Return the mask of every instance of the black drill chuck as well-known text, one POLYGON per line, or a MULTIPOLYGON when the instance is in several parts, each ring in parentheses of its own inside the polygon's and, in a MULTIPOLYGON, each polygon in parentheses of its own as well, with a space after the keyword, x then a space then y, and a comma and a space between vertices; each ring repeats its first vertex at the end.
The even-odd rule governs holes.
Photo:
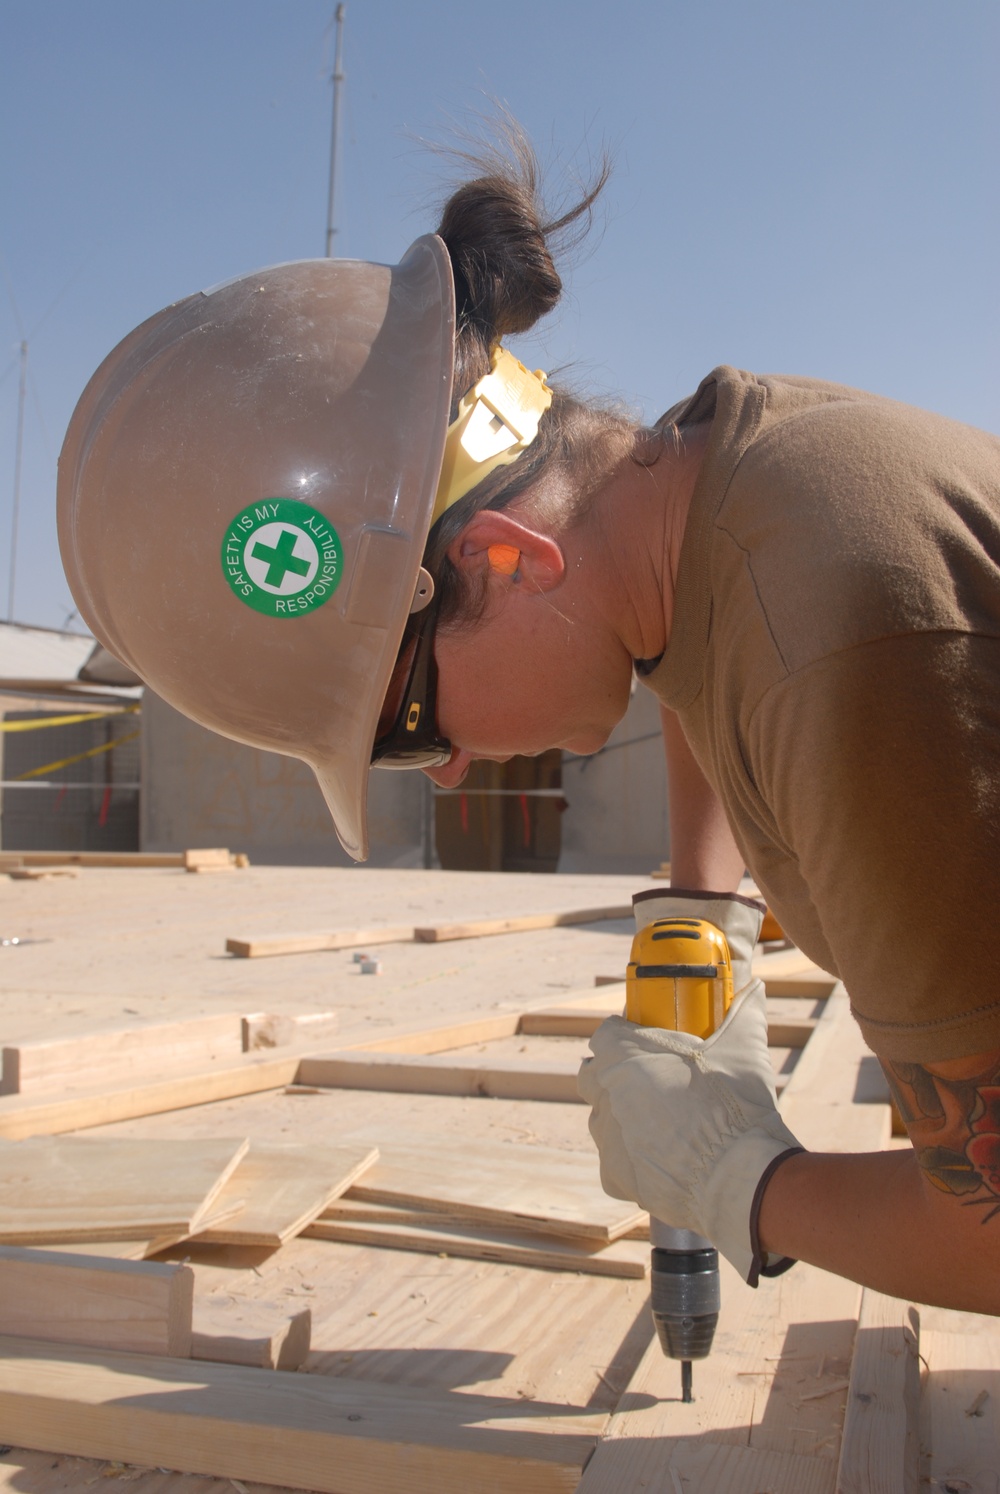
POLYGON ((653 1248, 651 1256, 651 1302, 653 1318, 662 1349, 668 1357, 684 1361, 705 1358, 710 1354, 721 1304, 718 1253, 713 1247, 680 1250, 653 1248))

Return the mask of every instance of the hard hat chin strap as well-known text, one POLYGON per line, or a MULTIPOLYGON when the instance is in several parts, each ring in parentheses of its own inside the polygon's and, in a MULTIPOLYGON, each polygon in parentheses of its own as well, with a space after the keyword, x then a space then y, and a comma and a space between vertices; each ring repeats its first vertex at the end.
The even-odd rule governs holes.
POLYGON ((444 457, 431 521, 432 525, 447 509, 464 496, 498 466, 513 462, 536 438, 541 417, 552 403, 552 393, 541 370, 531 371, 499 344, 492 353, 490 369, 459 402, 457 417, 447 430, 444 457))

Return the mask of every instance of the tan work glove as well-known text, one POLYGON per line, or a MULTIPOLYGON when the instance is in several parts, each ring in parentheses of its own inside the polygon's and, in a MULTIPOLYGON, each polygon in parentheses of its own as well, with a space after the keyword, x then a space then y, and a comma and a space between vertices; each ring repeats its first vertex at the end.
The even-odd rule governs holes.
POLYGON ((756 1216, 766 1183, 779 1161, 802 1149, 777 1112, 773 1071, 768 1051, 764 984, 752 977, 750 963, 763 910, 748 899, 708 894, 671 893, 640 894, 635 905, 639 928, 658 918, 677 915, 707 918, 725 931, 734 964, 734 1001, 720 1029, 705 1041, 684 1033, 641 1027, 615 1016, 605 1021, 591 1039, 592 1059, 584 1060, 579 1077, 580 1095, 593 1106, 589 1127, 600 1152, 602 1185, 611 1196, 636 1201, 664 1224, 692 1231, 710 1240, 752 1286, 760 1274, 776 1275, 793 1263, 787 1258, 763 1258, 756 1237, 756 1216))

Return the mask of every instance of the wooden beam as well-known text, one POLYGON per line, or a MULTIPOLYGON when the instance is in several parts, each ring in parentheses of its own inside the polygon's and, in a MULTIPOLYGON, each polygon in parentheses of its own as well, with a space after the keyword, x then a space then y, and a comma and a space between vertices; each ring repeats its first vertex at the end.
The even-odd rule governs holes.
MULTIPOLYGON (((608 1016, 620 1013, 620 1008, 612 1004, 603 1009, 591 1010, 558 1007, 523 1013, 518 1030, 525 1035, 583 1037, 590 1037, 608 1016)), ((814 1019, 768 1017, 768 1044, 773 1047, 803 1048, 816 1027, 814 1019)))
POLYGON ((346 1044, 338 1051, 421 1055, 434 1054, 516 1035, 520 1029, 521 1014, 518 1010, 476 1017, 464 1018, 442 1024, 438 1018, 408 1030, 391 1031, 378 1038, 367 1038, 356 1044, 346 1044))
POLYGON ((916 1308, 907 1303, 866 1289, 863 1293, 851 1369, 836 1488, 838 1494, 910 1494, 918 1489, 920 1472, 918 1426, 920 1390, 919 1363, 919 1316, 916 1308))
POLYGON ((572 1494, 606 1417, 570 1407, 556 1409, 463 1392, 439 1395, 415 1389, 315 1375, 306 1377, 232 1366, 148 1356, 102 1353, 15 1339, 0 1340, 0 1439, 22 1447, 337 1494, 464 1494, 474 1489, 497 1494, 572 1494))
POLYGON ((259 1300, 241 1301, 228 1296, 218 1302, 212 1298, 199 1299, 195 1306, 190 1352, 190 1358, 270 1370, 295 1371, 303 1365, 310 1351, 312 1315, 309 1307, 293 1313, 280 1303, 259 1300))
POLYGON ((103 1125, 108 1123, 176 1110, 283 1087, 294 1082, 300 1060, 296 1056, 262 1059, 253 1056, 231 1066, 113 1089, 84 1090, 62 1099, 38 1099, 32 1096, 0 1097, 0 1138, 16 1140, 103 1125))
POLYGON ((363 1089, 413 1093, 531 1100, 582 1104, 577 1085, 579 1060, 537 1062, 514 1060, 447 1061, 433 1056, 345 1051, 327 1056, 302 1058, 296 1083, 307 1086, 363 1089))
POLYGON ((191 1351, 194 1274, 189 1266, 102 1258, 97 1256, 8 1246, 0 1247, 0 1334, 59 1341, 138 1353, 188 1357, 191 1351))
POLYGON ((259 958, 300 953, 313 953, 413 941, 414 931, 412 926, 374 929, 234 936, 226 939, 225 951, 240 958, 259 958))
POLYGON ((196 866, 204 857, 209 859, 225 857, 233 865, 244 866, 249 863, 244 855, 233 856, 228 850, 200 850, 171 853, 140 852, 34 851, 0 851, 0 871, 12 867, 66 865, 96 868, 141 869, 161 868, 184 869, 189 857, 196 866))
POLYGON ((336 1033, 339 1025, 338 1012, 328 1010, 293 1014, 258 1012, 242 1016, 242 1049, 247 1052, 324 1041, 336 1033))
POLYGON ((7 1046, 2 1049, 2 1079, 0 1091, 5 1094, 54 1091, 86 1085, 89 1074, 99 1075, 105 1084, 118 1078, 157 1078, 172 1067, 206 1066, 219 1060, 234 1061, 243 1050, 242 1019, 239 1012, 190 1018, 167 1023, 147 1023, 7 1046))
POLYGON ((617 905, 604 907, 439 925, 414 928, 413 935, 418 942, 440 942, 497 935, 507 933, 532 931, 623 919, 632 920, 632 905, 617 905))

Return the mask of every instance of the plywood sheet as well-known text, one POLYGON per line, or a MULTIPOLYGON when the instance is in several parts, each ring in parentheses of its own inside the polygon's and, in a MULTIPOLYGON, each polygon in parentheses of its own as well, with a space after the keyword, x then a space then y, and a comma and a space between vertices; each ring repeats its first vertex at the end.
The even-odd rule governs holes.
POLYGON ((0 1142, 0 1240, 9 1244, 53 1241, 147 1239, 174 1234, 191 1234, 210 1212, 220 1192, 248 1148, 246 1139, 156 1140, 73 1138, 38 1138, 18 1143, 0 1142))
POLYGON ((342 1200, 337 1207, 336 1217, 322 1219, 305 1231, 310 1238, 488 1261, 630 1279, 643 1279, 648 1270, 650 1252, 648 1244, 623 1239, 596 1249, 565 1238, 505 1230, 426 1214, 401 1222, 390 1208, 342 1200))
POLYGON ((527 1149, 480 1139, 408 1143, 382 1137, 378 1162, 351 1191, 352 1197, 378 1203, 412 1205, 501 1225, 607 1243, 647 1220, 645 1212, 632 1203, 612 1199, 602 1191, 596 1151, 576 1152, 533 1146, 527 1149))
POLYGON ((336 1146, 285 1146, 254 1141, 218 1197, 219 1206, 243 1204, 233 1220, 198 1232, 203 1242, 276 1248, 298 1234, 321 1214, 326 1205, 345 1191, 366 1172, 377 1159, 379 1149, 367 1144, 336 1146))

